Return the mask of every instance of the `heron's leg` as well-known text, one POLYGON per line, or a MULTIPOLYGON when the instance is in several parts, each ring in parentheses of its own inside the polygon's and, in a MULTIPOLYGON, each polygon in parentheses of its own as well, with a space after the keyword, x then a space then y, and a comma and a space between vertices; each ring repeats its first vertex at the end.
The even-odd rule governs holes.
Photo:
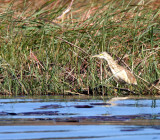
POLYGON ((116 80, 117 85, 115 86, 118 87, 119 85, 117 81, 116 80))
POLYGON ((114 80, 116 83, 116 84, 117 89, 119 85, 117 79, 114 78, 114 80))

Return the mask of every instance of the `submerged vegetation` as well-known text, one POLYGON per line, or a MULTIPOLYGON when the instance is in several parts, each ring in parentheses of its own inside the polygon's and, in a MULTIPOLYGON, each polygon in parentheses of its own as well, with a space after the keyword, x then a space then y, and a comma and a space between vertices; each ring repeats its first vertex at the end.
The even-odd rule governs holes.
MULTIPOLYGON (((0 20, 0 90, 1 94, 10 94, 14 95, 25 94, 32 95, 53 94, 80 93, 86 89, 90 95, 91 90, 99 85, 103 85, 111 89, 106 92, 108 94, 113 94, 116 92, 111 88, 116 86, 117 83, 113 80, 113 76, 105 66, 108 64, 97 59, 92 59, 91 56, 100 52, 105 51, 111 54, 114 59, 122 66, 127 68, 134 73, 138 84, 137 86, 132 86, 131 89, 140 95, 145 94, 155 94, 159 93, 160 63, 160 8, 156 8, 154 4, 149 1, 140 0, 136 1, 128 0, 122 0, 118 1, 114 0, 103 0, 99 1, 93 0, 87 0, 84 2, 78 0, 72 1, 51 0, 46 2, 40 3, 34 7, 32 2, 24 0, 25 1, 15 1, 4 7, 1 7, 0 20), (100 73, 100 66, 102 70, 100 73)), ((124 88, 131 86, 119 84, 119 87, 124 88)))

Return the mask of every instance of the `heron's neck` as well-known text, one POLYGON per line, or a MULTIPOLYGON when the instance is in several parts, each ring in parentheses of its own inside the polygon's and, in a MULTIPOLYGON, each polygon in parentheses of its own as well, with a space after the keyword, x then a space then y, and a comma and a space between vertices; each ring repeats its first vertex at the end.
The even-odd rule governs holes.
POLYGON ((104 59, 108 62, 109 67, 113 69, 117 67, 117 63, 115 62, 111 56, 107 56, 109 57, 104 59))

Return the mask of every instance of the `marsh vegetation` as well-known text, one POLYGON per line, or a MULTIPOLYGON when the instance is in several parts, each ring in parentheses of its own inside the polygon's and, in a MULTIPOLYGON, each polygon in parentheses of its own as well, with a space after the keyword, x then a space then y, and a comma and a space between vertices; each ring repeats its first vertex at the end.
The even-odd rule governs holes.
MULTIPOLYGON (((1 3, 0 24, 0 90, 1 94, 10 94, 14 95, 25 94, 33 95, 52 94, 80 93, 85 89, 93 89, 99 85, 106 85, 106 87, 115 87, 117 83, 113 80, 112 75, 106 67, 107 63, 96 59, 91 59, 91 56, 100 52, 105 51, 111 54, 114 59, 121 65, 133 72, 137 80, 138 86, 132 86, 132 90, 137 92, 139 95, 148 94, 158 94, 160 88, 158 80, 160 76, 160 11, 158 6, 148 0, 139 0, 135 1, 129 0, 122 0, 118 1, 114 0, 104 0, 98 1, 94 0, 78 1, 80 0, 72 1, 51 0, 49 1, 31 1, 21 0, 2 4, 1 3), (100 71, 101 64, 103 70, 101 76, 100 71), (102 75, 103 79, 99 80, 102 75)), ((115 90, 108 90, 107 94, 114 94, 115 90)), ((129 85, 121 85, 120 83, 119 87, 124 88, 129 85)))

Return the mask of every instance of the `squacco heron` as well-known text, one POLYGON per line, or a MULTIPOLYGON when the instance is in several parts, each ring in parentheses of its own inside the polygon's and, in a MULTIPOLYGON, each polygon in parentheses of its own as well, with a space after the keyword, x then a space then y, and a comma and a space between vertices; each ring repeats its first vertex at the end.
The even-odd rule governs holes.
POLYGON ((97 55, 92 56, 92 57, 96 57, 101 59, 105 59, 108 63, 110 69, 112 73, 114 78, 115 78, 116 81, 125 83, 137 85, 137 83, 136 79, 132 73, 130 71, 116 63, 110 55, 106 52, 103 52, 97 55))

